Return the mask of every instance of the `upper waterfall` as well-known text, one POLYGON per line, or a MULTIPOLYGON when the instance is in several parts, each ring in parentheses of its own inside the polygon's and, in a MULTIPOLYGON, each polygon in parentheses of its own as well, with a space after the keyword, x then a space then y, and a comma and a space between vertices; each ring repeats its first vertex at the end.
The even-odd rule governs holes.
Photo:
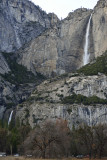
POLYGON ((84 50, 83 63, 85 65, 89 63, 89 59, 90 55, 88 51, 89 45, 89 38, 90 24, 92 16, 92 13, 89 19, 86 31, 85 40, 84 50))

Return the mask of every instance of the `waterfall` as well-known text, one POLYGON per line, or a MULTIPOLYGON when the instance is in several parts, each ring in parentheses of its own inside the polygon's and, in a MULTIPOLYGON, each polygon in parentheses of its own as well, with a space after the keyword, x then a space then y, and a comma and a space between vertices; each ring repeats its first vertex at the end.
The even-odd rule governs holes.
POLYGON ((84 51, 83 64, 85 65, 89 63, 89 59, 90 55, 88 52, 89 44, 89 38, 90 24, 92 16, 92 13, 89 19, 86 31, 85 40, 84 51))
POLYGON ((8 124, 9 125, 12 119, 13 111, 14 110, 12 110, 9 117, 8 124))

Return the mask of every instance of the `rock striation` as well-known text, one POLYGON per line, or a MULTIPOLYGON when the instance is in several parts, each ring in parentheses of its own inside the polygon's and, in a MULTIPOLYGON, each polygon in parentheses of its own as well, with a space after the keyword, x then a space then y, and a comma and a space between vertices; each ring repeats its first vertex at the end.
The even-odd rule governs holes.
POLYGON ((68 72, 71 72, 83 65, 84 44, 85 38, 86 27, 92 10, 82 9, 78 9, 72 13, 69 14, 67 18, 61 21, 55 25, 50 29, 49 29, 43 33, 43 34, 32 41, 31 42, 27 47, 23 48, 18 52, 20 57, 17 62, 23 65, 24 65, 30 70, 34 73, 37 71, 45 75, 46 76, 50 77, 53 75, 57 75, 68 72))
POLYGON ((106 14, 107 8, 107 4, 106 0, 99 0, 93 11, 82 8, 76 10, 68 14, 67 18, 60 21, 54 13, 46 14, 46 12, 42 11, 40 7, 35 5, 29 0, 0 0, 0 15, 1 19, 0 24, 0 33, 2 33, 0 39, 0 51, 5 52, 15 52, 17 49, 17 62, 27 67, 31 71, 35 74, 38 72, 44 75, 49 77, 62 74, 62 73, 71 72, 83 66, 84 47, 86 30, 90 15, 92 14, 92 18, 90 24, 89 44, 90 62, 96 57, 102 55, 107 49, 106 43, 107 33, 106 25, 107 21, 106 14))
POLYGON ((13 69, 14 71, 14 68, 9 67, 14 63, 13 67, 17 66, 16 67, 16 71, 18 66, 14 62, 17 56, 15 53, 17 49, 18 49, 31 40, 38 36, 47 29, 54 25, 55 22, 56 24, 59 20, 55 14, 46 14, 39 6, 35 6, 33 3, 28 0, 0 0, 0 119, 3 118, 4 112, 5 114, 6 109, 13 108, 19 103, 20 103, 28 97, 32 91, 36 83, 37 86, 38 81, 42 81, 37 79, 39 78, 37 76, 35 84, 31 82, 23 84, 17 84, 17 80, 13 83, 12 81, 12 76, 10 80, 7 79, 12 75, 14 80, 15 75, 11 73, 13 69), (4 58, 4 53, 8 55, 4 58), (10 58, 11 56, 11 62, 10 60, 9 56, 10 58))
POLYGON ((106 40, 107 42, 107 15, 106 17, 107 11, 107 1, 105 0, 99 0, 97 4, 94 9, 95 10, 88 10, 83 8, 75 10, 74 12, 69 13, 68 17, 61 21, 59 21, 50 29, 46 30, 43 34, 32 41, 31 42, 28 46, 24 48, 19 51, 20 58, 18 60, 19 63, 24 65, 30 70, 34 73, 37 71, 45 75, 46 76, 50 77, 54 75, 59 75, 63 73, 70 72, 71 72, 83 66, 83 62, 84 50, 85 40, 86 30, 90 15, 91 15, 92 12, 92 18, 90 22, 89 41, 88 52, 90 55, 90 63, 95 58, 102 55, 107 49, 106 40), (27 61, 26 59, 25 57, 27 57, 27 61))
POLYGON ((105 0, 99 0, 93 11, 93 15, 92 20, 93 24, 92 25, 92 31, 93 39, 94 51, 95 57, 97 57, 103 54, 107 49, 107 26, 106 28, 107 24, 107 1, 105 0))
POLYGON ((2 33, 0 39, 0 51, 8 52, 12 52, 17 50, 17 49, 21 47, 26 43, 38 36, 48 28, 52 25, 54 24, 54 20, 58 22, 58 18, 55 19, 55 15, 53 14, 48 16, 45 12, 41 10, 39 6, 35 6, 33 3, 28 0, 1 0, 0 3, 0 33, 2 33), (53 20, 52 18, 53 16, 53 20), (52 24, 51 22, 52 20, 52 24))
POLYGON ((75 76, 75 74, 69 74, 69 77, 65 78, 60 78, 58 81, 57 77, 54 81, 54 78, 51 83, 51 80, 47 81, 45 81, 38 86, 37 87, 35 91, 36 92, 33 92, 31 96, 35 96, 37 97, 40 92, 40 97, 44 98, 44 100, 46 96, 53 101, 58 101, 60 100, 60 96, 61 94, 63 98, 64 97, 72 95, 73 93, 78 94, 80 94, 84 96, 90 97, 95 95, 100 98, 106 99, 107 97, 107 76, 102 74, 101 75, 89 76, 75 76))
POLYGON ((13 108, 13 110, 16 106, 17 105, 20 103, 21 103, 26 100, 33 90, 35 86, 35 84, 31 83, 27 84, 23 84, 17 85, 11 83, 7 81, 1 76, 0 77, 0 119, 2 119, 5 115, 6 110, 9 110, 13 108))
POLYGON ((63 101, 61 103, 61 99, 67 96, 69 96, 75 93, 75 94, 79 94, 84 95, 88 97, 96 95, 101 98, 106 99, 107 99, 107 76, 103 75, 93 76, 87 76, 89 77, 83 76, 79 76, 69 75, 68 77, 64 77, 64 78, 60 77, 56 79, 48 80, 50 81, 45 81, 41 84, 37 86, 35 90, 27 100, 27 101, 17 106, 16 111, 16 116, 17 118, 18 116, 22 123, 28 123, 33 127, 38 124, 43 122, 44 120, 49 119, 53 119, 62 118, 67 120, 70 128, 72 129, 73 125, 78 126, 81 124, 86 124, 91 126, 94 125, 101 123, 106 123, 107 121, 107 104, 84 105, 82 104, 64 104, 63 101))
POLYGON ((58 77, 46 81, 36 87, 35 91, 31 94, 36 84, 37 80, 33 83, 29 83, 17 84, 9 81, 8 79, 11 75, 14 79, 15 71, 12 75, 12 67, 10 70, 10 61, 8 61, 8 56, 4 58, 3 52, 11 57, 11 63, 15 60, 16 64, 12 65, 22 69, 24 65, 28 70, 32 72, 37 76, 37 74, 43 75, 46 77, 54 77, 68 72, 72 72, 84 65, 83 64, 83 60, 85 39, 87 25, 91 14, 92 14, 92 18, 90 22, 89 43, 90 63, 95 58, 103 54, 107 49, 106 41, 107 41, 107 0, 99 0, 93 11, 83 8, 78 9, 70 13, 64 20, 59 20, 54 13, 46 14, 40 7, 35 5, 30 0, 0 0, 0 119, 4 117, 4 112, 8 109, 16 107, 16 117, 20 118, 21 122, 25 123, 28 121, 32 127, 41 122, 47 118, 63 118, 68 120, 71 129, 73 124, 78 125, 81 123, 86 123, 89 125, 93 125, 101 122, 103 123, 107 121, 107 105, 99 104, 95 106, 91 105, 85 106, 82 104, 74 104, 70 105, 61 103, 61 98, 72 95, 74 93, 83 95, 88 97, 96 95, 98 98, 107 99, 107 75, 101 74, 94 76, 86 76, 69 74, 68 77, 58 77), (28 100, 23 103, 22 102, 26 99, 28 100))
POLYGON ((20 118, 21 123, 25 124, 28 123, 32 126, 30 127, 34 127, 39 124, 40 124, 46 120, 49 119, 53 120, 60 119, 66 119, 71 130, 73 126, 78 127, 78 126, 86 124, 86 125, 93 126, 98 124, 102 124, 107 123, 107 105, 99 105, 95 106, 91 105, 87 106, 81 105, 65 105, 58 103, 53 104, 51 103, 44 103, 42 104, 38 102, 37 102, 34 104, 30 105, 30 108, 28 105, 24 104, 24 106, 19 106, 16 111, 17 111, 17 113, 16 118, 20 118))
POLYGON ((10 69, 7 62, 6 61, 1 52, 0 54, 0 74, 4 74, 9 72, 10 70, 10 69))

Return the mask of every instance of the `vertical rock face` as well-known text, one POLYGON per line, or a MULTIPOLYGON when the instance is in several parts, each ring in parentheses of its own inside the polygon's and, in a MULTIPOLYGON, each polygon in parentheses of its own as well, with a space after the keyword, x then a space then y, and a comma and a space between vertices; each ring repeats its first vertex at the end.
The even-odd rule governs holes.
MULTIPOLYGON (((19 63, 26 66, 30 70, 34 73, 39 72, 45 75, 50 77, 52 75, 58 75, 67 72, 71 72, 75 70, 83 65, 83 60, 85 37, 87 24, 89 20, 92 10, 88 10, 83 8, 77 10, 72 13, 69 13, 68 17, 61 21, 57 17, 54 13, 47 14, 38 7, 28 0, 0 0, 0 31, 1 35, 0 42, 0 51, 9 52, 13 52, 20 48, 27 43, 23 48, 19 53, 20 57, 18 60, 19 63)), ((95 57, 101 55, 107 48, 106 44, 107 38, 107 28, 106 30, 107 23, 107 2, 104 0, 99 0, 99 1, 95 8, 93 12, 92 19, 90 23, 90 36, 89 34, 90 41, 89 45, 90 61, 95 57)))
POLYGON ((0 75, 0 119, 2 119, 6 110, 13 108, 15 108, 16 105, 22 102, 30 95, 33 90, 35 86, 36 85, 32 83, 22 84, 16 85, 11 83, 7 81, 2 77, 0 75))
POLYGON ((18 62, 24 65, 34 73, 37 71, 47 76, 56 75, 68 72, 72 72, 72 71, 77 69, 82 66, 83 66, 83 61, 84 49, 85 39, 86 29, 91 13, 93 13, 92 18, 90 22, 89 41, 89 47, 88 53, 90 53, 90 61, 92 61, 94 57, 97 57, 103 54, 107 49, 106 41, 107 41, 107 9, 107 1, 103 0, 99 0, 98 4, 96 6, 92 12, 92 10, 82 9, 77 9, 74 13, 70 13, 67 18, 60 22, 52 28, 48 30, 38 38, 31 42, 31 44, 26 48, 19 53, 21 57, 18 62), (25 57, 27 57, 27 60, 25 60, 25 57))
MULTIPOLYGON (((0 3, 0 31, 1 35, 0 40, 0 50, 2 51, 9 52, 14 51, 19 48, 23 46, 22 45, 36 37, 42 33, 45 29, 50 27, 51 25, 51 17, 50 17, 43 11, 37 6, 36 6, 31 2, 28 0, 1 0, 0 3)), ((58 18, 57 19, 58 21, 58 18)), ((53 22, 54 24, 54 21, 53 22)))
MULTIPOLYGON (((92 18, 90 22, 90 36, 89 34, 90 41, 89 45, 90 61, 95 57, 102 55, 107 49, 107 0, 100 0, 96 6, 93 11, 89 10, 83 8, 75 10, 73 13, 69 13, 68 17, 60 21, 54 13, 47 14, 38 7, 28 0, 0 0, 0 74, 4 74, 10 71, 9 65, 6 61, 4 57, 2 56, 2 52, 16 52, 12 56, 16 58, 17 63, 21 64, 25 66, 36 75, 37 71, 47 77, 51 77, 57 75, 68 72, 71 72, 77 69, 83 65, 83 60, 85 39, 86 29, 91 13, 93 12, 92 18)), ((78 105, 74 106, 67 106, 57 103, 61 96, 70 96, 72 91, 76 94, 81 94, 87 96, 87 97, 96 95, 101 98, 106 99, 107 97, 107 78, 104 74, 99 77, 95 76, 91 77, 75 77, 67 80, 66 85, 64 80, 62 84, 57 84, 57 86, 50 86, 52 87, 57 87, 49 94, 50 90, 46 93, 41 94, 35 98, 44 98, 46 102, 29 105, 25 103, 25 108, 23 107, 20 115, 19 113, 19 117, 26 112, 23 109, 28 109, 30 113, 29 122, 33 126, 33 121, 43 120, 48 117, 53 118, 59 117, 63 118, 68 119, 70 127, 71 129, 73 123, 78 125, 78 121, 85 122, 90 125, 95 124, 101 121, 105 122, 107 119, 107 111, 106 106, 98 105, 99 107, 78 105), (50 101, 56 101, 56 104, 51 104, 50 101), (71 114, 71 107, 74 107, 71 114), (44 97, 39 97, 41 95, 44 97)), ((0 117, 1 119, 6 108, 12 107, 21 102, 28 97, 34 88, 35 84, 25 84, 17 86, 9 82, 0 75, 0 117)), ((44 91, 48 90, 46 85, 44 91)), ((14 58, 10 59, 13 60, 14 58)))
POLYGON ((30 104, 24 104, 22 108, 22 106, 18 106, 16 110, 17 111, 16 118, 18 117, 20 120, 22 122, 26 124, 28 122, 32 127, 36 127, 34 126, 43 122, 47 119, 52 119, 54 120, 60 118, 67 120, 68 124, 71 130, 74 124, 75 127, 78 127, 79 125, 86 124, 90 126, 94 126, 98 124, 102 124, 107 123, 107 105, 98 105, 97 103, 97 106, 89 105, 91 106, 77 105, 66 105, 55 103, 55 104, 50 103, 46 103, 40 104, 42 103, 35 102, 35 103, 28 105, 30 104), (28 117, 26 117, 27 112, 29 113, 28 117))
POLYGON ((9 72, 10 70, 10 69, 5 59, 2 54, 1 52, 0 55, 0 74, 4 74, 9 72))
POLYGON ((79 9, 74 12, 75 13, 70 13, 68 17, 62 21, 61 21, 55 25, 50 29, 47 30, 47 31, 37 38, 30 43, 29 46, 19 51, 20 58, 19 58, 18 62, 24 65, 30 70, 34 73, 37 71, 45 75, 46 76, 56 75, 61 74, 66 72, 70 72, 77 69, 78 68, 83 65, 84 44, 85 38, 86 27, 91 13, 92 12, 91 10, 83 9, 79 9))
POLYGON ((105 0, 99 0, 95 8, 94 7, 93 16, 93 25, 92 29, 93 39, 94 51, 95 57, 102 55, 107 49, 107 1, 105 0))
POLYGON ((103 75, 93 76, 88 76, 69 77, 70 75, 69 76, 65 78, 61 78, 53 80, 52 82, 48 80, 38 85, 26 102, 22 103, 22 104, 17 106, 16 111, 16 117, 19 117, 20 121, 24 123, 29 122, 29 124, 33 127, 37 124, 42 122, 47 119, 54 119, 54 120, 58 118, 66 119, 68 122, 70 128, 72 129, 73 124, 77 127, 81 124, 86 124, 91 126, 94 125, 101 123, 107 123, 107 103, 106 98, 107 100, 107 76, 103 75), (65 102, 61 100, 67 96, 71 96, 73 93, 86 96, 89 97, 95 97, 95 95, 100 98, 102 98, 102 104, 101 104, 97 101, 96 100, 97 103, 87 104, 89 105, 84 105, 83 106, 82 101, 77 104, 70 104, 69 101, 64 103, 65 102))
MULTIPOLYGON (((54 25, 59 20, 55 14, 47 14, 38 7, 28 0, 0 0, 0 119, 2 118, 4 113, 7 108, 15 107, 17 105, 16 104, 20 103, 25 99, 27 98, 34 88, 35 85, 34 82, 28 82, 28 84, 17 84, 16 86, 17 81, 16 79, 16 83, 12 82, 13 81, 10 82, 8 78, 11 74, 13 77, 17 76, 12 73, 12 69, 10 71, 11 65, 6 62, 6 59, 9 63, 13 64, 15 53, 11 55, 11 63, 9 59, 9 61, 8 60, 10 53, 7 53, 7 52, 14 52, 28 42, 38 36, 47 29, 54 25), (4 59, 2 52, 6 52, 7 55, 4 59), (8 72, 11 71, 10 73, 3 76, 1 76, 8 72)), ((35 84, 36 83, 40 83, 37 77, 35 84)), ((15 64, 13 65, 18 65, 16 64, 15 64)))
POLYGON ((107 1, 105 0, 99 0, 97 5, 96 6, 93 11, 81 8, 82 9, 78 9, 72 13, 69 13, 68 17, 58 23, 56 23, 52 29, 48 30, 38 38, 31 42, 31 44, 26 48, 19 53, 21 57, 18 62, 24 65, 34 73, 37 71, 47 76, 56 75, 68 72, 72 72, 72 71, 77 69, 82 66, 83 66, 83 61, 84 49, 86 30, 90 15, 91 15, 92 12, 92 18, 90 22, 89 41, 88 52, 90 55, 90 62, 92 61, 94 57, 97 57, 103 54, 107 49, 107 43, 106 45, 107 39, 107 1), (24 58, 27 57, 27 60, 24 58))

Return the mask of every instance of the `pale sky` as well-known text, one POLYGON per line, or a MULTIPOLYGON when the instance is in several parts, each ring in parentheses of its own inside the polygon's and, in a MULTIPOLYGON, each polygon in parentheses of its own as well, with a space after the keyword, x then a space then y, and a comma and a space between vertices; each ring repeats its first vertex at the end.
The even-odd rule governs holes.
POLYGON ((74 10, 78 8, 85 7, 83 8, 93 9, 95 5, 96 5, 98 0, 30 0, 32 1, 37 5, 39 5, 42 9, 48 13, 53 12, 60 18, 64 18, 67 17, 68 13, 73 11, 74 10))

